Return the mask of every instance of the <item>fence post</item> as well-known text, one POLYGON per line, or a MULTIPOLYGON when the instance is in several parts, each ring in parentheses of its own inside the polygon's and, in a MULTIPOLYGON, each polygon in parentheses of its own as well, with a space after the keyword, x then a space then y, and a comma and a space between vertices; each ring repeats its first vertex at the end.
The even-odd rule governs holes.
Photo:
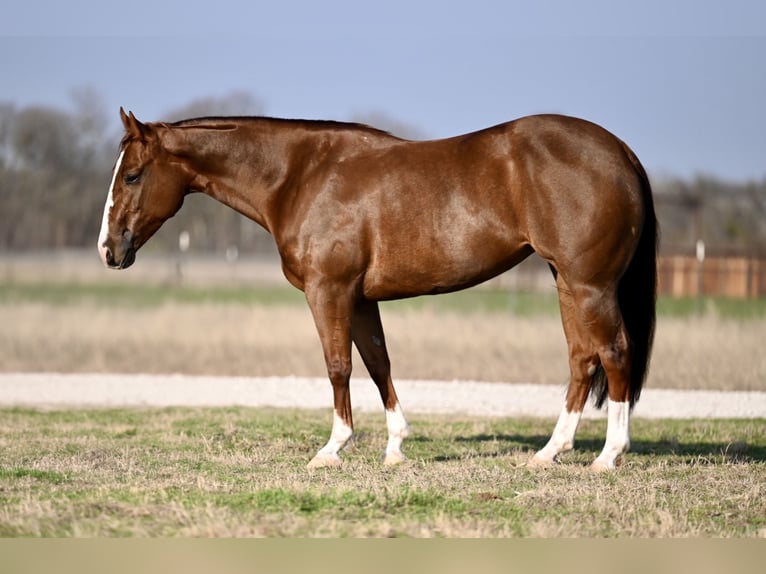
POLYGON ((176 280, 179 285, 182 283, 183 279, 184 271, 183 269, 187 252, 190 246, 190 233, 183 229, 179 234, 178 243, 179 247, 178 258, 176 264, 176 280))
POLYGON ((705 256, 705 243, 701 238, 696 241, 697 276, 697 302, 698 312, 702 313, 702 299, 704 286, 703 267, 705 256))

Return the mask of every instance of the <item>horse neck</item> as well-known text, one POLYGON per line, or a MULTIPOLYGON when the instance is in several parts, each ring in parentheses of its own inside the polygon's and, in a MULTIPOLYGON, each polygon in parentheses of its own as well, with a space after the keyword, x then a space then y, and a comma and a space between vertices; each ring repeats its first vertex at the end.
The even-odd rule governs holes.
POLYGON ((286 153, 270 138, 264 138, 253 132, 252 127, 235 121, 224 123, 217 120, 200 124, 183 124, 169 127, 163 138, 163 146, 184 165, 191 175, 188 193, 201 192, 226 205, 258 223, 270 231, 268 208, 269 199, 274 193, 274 186, 284 178, 284 172, 288 167, 284 157, 286 153))
POLYGON ((176 155, 183 158, 194 175, 189 191, 204 193, 260 224, 273 234, 279 217, 279 207, 286 194, 299 192, 301 182, 307 174, 326 161, 335 161, 362 148, 377 147, 388 144, 396 138, 375 130, 351 125, 255 118, 236 120, 222 119, 199 125, 184 125, 168 128, 176 133, 170 138, 181 142, 180 150, 173 150, 176 155))

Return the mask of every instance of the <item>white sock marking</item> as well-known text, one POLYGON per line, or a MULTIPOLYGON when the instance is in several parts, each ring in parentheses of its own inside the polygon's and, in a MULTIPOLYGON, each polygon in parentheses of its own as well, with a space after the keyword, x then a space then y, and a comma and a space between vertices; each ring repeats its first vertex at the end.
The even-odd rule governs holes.
POLYGON ((334 410, 333 419, 333 424, 330 439, 324 447, 318 451, 316 456, 322 458, 339 458, 338 454, 352 436, 353 431, 334 410))
POLYGON ((551 437, 545 447, 535 454, 534 459, 540 462, 554 462, 560 453, 570 450, 574 447, 574 440, 581 416, 583 412, 569 412, 565 405, 562 409, 551 437))
POLYGON ((628 450, 630 445, 629 426, 630 410, 630 406, 629 402, 617 402, 608 399, 607 426, 606 441, 602 451, 594 462, 595 466, 611 469, 615 467, 620 456, 628 450))
POLYGON ((98 240, 98 250, 103 263, 107 266, 106 255, 106 251, 105 243, 107 239, 109 228, 109 213, 114 204, 113 195, 113 191, 118 173, 124 156, 124 150, 121 151, 116 162, 102 218, 102 222, 98 240))
POLYGON ((409 436, 410 428, 404 416, 399 403, 397 403, 393 410, 386 410, 386 419, 389 436, 384 458, 385 462, 390 463, 400 462, 406 459, 401 450, 401 446, 405 437, 409 436))

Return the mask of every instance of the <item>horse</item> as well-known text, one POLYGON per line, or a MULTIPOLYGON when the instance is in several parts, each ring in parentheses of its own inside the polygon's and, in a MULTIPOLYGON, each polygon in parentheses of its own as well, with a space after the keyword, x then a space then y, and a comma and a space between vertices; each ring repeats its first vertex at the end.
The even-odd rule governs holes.
POLYGON ((531 466, 550 466, 574 446, 575 433, 589 395, 599 409, 607 404, 607 429, 603 449, 590 466, 597 471, 618 467, 630 445, 629 419, 646 377, 654 335, 657 282, 658 229, 649 179, 637 157, 623 141, 593 122, 561 115, 533 115, 456 137, 427 141, 409 141, 366 125, 328 121, 245 117, 204 117, 172 123, 143 123, 119 108, 124 129, 107 196, 98 243, 99 256, 108 268, 125 269, 134 263, 138 249, 181 207, 187 194, 204 193, 258 223, 274 237, 286 280, 304 293, 320 339, 333 395, 333 421, 329 440, 308 463, 311 468, 341 465, 340 452, 354 433, 350 399, 351 347, 353 342, 378 390, 385 410, 388 438, 382 462, 392 465, 406 460, 401 448, 410 431, 394 387, 378 301, 450 292, 473 286, 508 270, 535 252, 547 262, 554 277, 569 357, 569 386, 550 440, 527 462, 531 466))

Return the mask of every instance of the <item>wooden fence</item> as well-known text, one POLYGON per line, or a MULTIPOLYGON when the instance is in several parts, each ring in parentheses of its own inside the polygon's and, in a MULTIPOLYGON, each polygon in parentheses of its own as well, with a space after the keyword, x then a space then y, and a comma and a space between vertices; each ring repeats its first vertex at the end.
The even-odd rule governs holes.
POLYGON ((729 256, 707 257, 700 263, 695 256, 680 255, 676 256, 661 256, 659 260, 659 294, 677 297, 716 296, 736 298, 756 298, 766 296, 766 259, 754 256, 729 256))

